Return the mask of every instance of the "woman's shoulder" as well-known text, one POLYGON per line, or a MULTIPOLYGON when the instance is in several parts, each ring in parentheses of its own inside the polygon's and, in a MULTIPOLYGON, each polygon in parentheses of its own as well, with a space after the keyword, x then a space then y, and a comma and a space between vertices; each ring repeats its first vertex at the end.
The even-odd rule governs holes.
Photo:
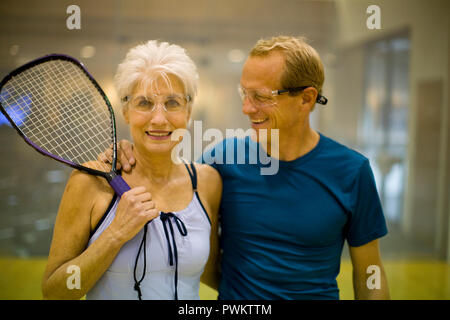
POLYGON ((207 211, 209 215, 211 220, 215 222, 222 195, 222 180, 220 175, 218 171, 209 165, 205 164, 194 163, 196 169, 198 173, 197 176, 197 189, 201 199, 206 199, 207 203, 207 211))
POLYGON ((75 214, 79 220, 84 214, 88 220, 91 227, 98 222, 105 211, 114 194, 113 190, 104 178, 83 172, 83 171, 74 169, 72 172, 67 183, 61 203, 60 210, 61 214, 67 215, 75 214))
POLYGON ((222 185, 222 181, 221 177, 219 173, 216 169, 209 165, 208 164, 194 163, 195 167, 197 171, 198 182, 199 186, 203 184, 211 186, 222 185))
MULTIPOLYGON (((102 177, 91 174, 78 169, 74 169, 71 174, 68 182, 79 187, 80 191, 87 191, 85 192, 91 191, 94 189, 102 189, 108 185, 107 180, 102 177)), ((87 163, 82 164, 89 168, 98 170, 98 166, 96 166, 95 162, 91 162, 87 163)))
MULTIPOLYGON (((108 183, 105 178, 91 174, 85 172, 77 169, 74 169, 71 174, 67 183, 65 192, 75 199, 83 199, 83 201, 95 201, 98 197, 102 197, 113 193, 114 192, 108 183)), ((95 168, 94 163, 87 163, 83 165, 91 168, 95 168)))

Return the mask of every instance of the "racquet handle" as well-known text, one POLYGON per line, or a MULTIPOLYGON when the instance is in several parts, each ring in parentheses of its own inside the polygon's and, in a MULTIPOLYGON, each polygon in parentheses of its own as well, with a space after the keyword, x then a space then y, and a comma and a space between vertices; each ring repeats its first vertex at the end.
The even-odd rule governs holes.
POLYGON ((109 183, 119 197, 120 197, 127 191, 131 189, 122 177, 123 176, 117 175, 111 179, 110 181, 109 179, 109 183))

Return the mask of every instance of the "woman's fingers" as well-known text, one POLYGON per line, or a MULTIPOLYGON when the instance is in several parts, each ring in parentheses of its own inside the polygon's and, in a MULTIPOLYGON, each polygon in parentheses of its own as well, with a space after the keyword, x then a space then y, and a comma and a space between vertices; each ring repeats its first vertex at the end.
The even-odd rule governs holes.
POLYGON ((122 241, 127 241, 137 234, 142 227, 149 221, 157 217, 159 213, 154 202, 153 203, 151 194, 145 187, 141 186, 130 189, 122 195, 122 196, 116 211, 116 215, 110 226, 114 231, 114 234, 119 234, 122 241))

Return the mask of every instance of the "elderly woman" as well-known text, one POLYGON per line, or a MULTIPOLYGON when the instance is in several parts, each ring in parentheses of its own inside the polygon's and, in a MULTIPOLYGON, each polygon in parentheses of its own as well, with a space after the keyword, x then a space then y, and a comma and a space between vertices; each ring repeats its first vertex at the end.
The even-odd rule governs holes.
POLYGON ((218 281, 214 278, 218 251, 217 238, 217 215, 222 189, 221 178, 214 168, 205 165, 174 162, 171 157, 172 150, 179 141, 172 141, 171 134, 177 129, 185 129, 189 121, 196 92, 198 75, 194 64, 181 47, 163 42, 149 41, 130 50, 125 59, 119 66, 115 78, 116 86, 123 103, 123 115, 130 128, 137 165, 128 173, 123 173, 123 178, 132 188, 120 198, 115 195, 113 190, 103 179, 77 171, 72 173, 63 195, 55 225, 49 257, 42 284, 43 297, 49 299, 78 299, 86 295, 87 299, 199 299, 200 276, 205 283, 213 285, 218 281), (79 282, 71 283, 75 276, 79 276, 79 282))

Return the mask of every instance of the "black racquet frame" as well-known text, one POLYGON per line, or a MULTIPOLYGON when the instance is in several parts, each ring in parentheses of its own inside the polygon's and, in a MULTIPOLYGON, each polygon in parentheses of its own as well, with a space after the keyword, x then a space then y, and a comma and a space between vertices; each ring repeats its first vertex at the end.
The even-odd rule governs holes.
POLYGON ((50 54, 36 59, 17 68, 4 77, 0 84, 0 93, 7 82, 17 75, 37 65, 53 60, 63 60, 68 61, 79 68, 93 84, 100 94, 104 101, 108 109, 110 115, 112 146, 112 168, 110 172, 105 172, 86 167, 50 153, 38 146, 30 140, 9 115, 5 108, 2 105, 0 100, 0 110, 5 116, 14 128, 24 140, 28 144, 40 153, 46 156, 70 166, 71 167, 85 172, 90 174, 104 177, 109 183, 118 195, 120 196, 130 188, 116 170, 117 158, 117 145, 116 128, 114 112, 109 100, 101 87, 80 61, 70 56, 62 54, 50 54))

